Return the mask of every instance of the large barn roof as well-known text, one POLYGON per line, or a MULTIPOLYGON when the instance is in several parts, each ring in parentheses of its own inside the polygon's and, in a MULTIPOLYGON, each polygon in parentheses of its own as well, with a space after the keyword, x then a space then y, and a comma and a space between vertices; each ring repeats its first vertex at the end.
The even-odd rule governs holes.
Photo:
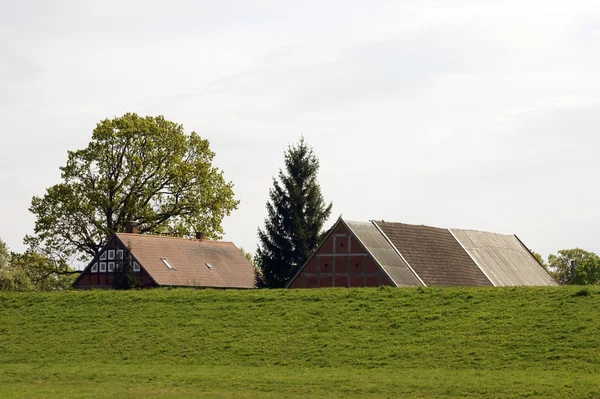
POLYGON ((396 285, 400 287, 405 286, 423 286, 422 282, 412 269, 408 266, 401 256, 393 246, 373 223, 361 222, 345 221, 346 224, 355 235, 361 243, 370 253, 396 285))
POLYGON ((534 285, 554 285, 554 281, 550 275, 543 270, 538 262, 520 240, 514 235, 508 235, 470 230, 450 229, 452 233, 495 286, 534 285))
POLYGON ((140 234, 116 233, 117 238, 127 247, 131 249, 132 254, 146 271, 158 285, 224 288, 254 288, 254 268, 233 243, 228 242, 179 238, 140 234))
POLYGON ((447 229, 418 225, 378 221, 373 223, 380 227, 383 232, 400 252, 426 285, 445 286, 476 286, 493 285, 447 229))

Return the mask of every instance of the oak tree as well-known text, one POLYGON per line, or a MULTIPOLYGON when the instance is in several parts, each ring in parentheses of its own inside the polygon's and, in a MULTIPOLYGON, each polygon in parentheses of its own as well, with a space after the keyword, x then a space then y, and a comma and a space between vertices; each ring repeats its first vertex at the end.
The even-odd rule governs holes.
POLYGON ((548 264, 554 278, 561 284, 576 284, 580 285, 591 284, 600 284, 600 258, 597 254, 578 248, 560 250, 556 255, 550 255, 548 259, 548 264))
POLYGON ((204 231, 208 237, 219 238, 223 232, 221 220, 237 208, 239 202, 234 197, 233 184, 225 180, 222 172, 212 164, 215 154, 211 151, 208 141, 194 132, 186 134, 182 125, 167 120, 163 117, 141 117, 134 113, 128 113, 119 118, 101 120, 93 131, 91 142, 83 150, 69 151, 66 164, 60 168, 62 182, 48 188, 44 196, 33 196, 30 211, 36 216, 34 234, 24 239, 33 248, 40 248, 80 260, 95 256, 113 233, 125 231, 128 222, 137 222, 140 233, 159 233, 180 236, 192 236, 195 231, 204 231))

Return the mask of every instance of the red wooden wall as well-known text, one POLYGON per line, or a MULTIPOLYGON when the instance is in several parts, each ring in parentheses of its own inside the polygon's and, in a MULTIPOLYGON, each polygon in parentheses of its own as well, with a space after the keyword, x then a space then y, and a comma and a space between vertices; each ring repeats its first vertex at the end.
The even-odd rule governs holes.
POLYGON ((343 223, 339 224, 308 262, 306 266, 296 277, 294 281, 290 284, 289 288, 349 287, 377 287, 383 285, 396 286, 368 253, 359 241, 346 227, 343 223))
MULTIPOLYGON (((112 280, 114 273, 106 271, 102 273, 98 267, 98 272, 92 272, 91 264, 90 267, 86 268, 78 280, 73 286, 78 289, 112 288, 112 280)), ((144 288, 157 286, 143 269, 143 265, 140 265, 141 269, 140 271, 136 273, 144 288)), ((127 248, 120 245, 119 240, 113 238, 105 247, 105 251, 123 249, 125 254, 127 252, 127 248)), ((99 257, 90 262, 93 264, 100 261, 99 257)), ((102 261, 107 263, 112 260, 107 259, 102 261)))

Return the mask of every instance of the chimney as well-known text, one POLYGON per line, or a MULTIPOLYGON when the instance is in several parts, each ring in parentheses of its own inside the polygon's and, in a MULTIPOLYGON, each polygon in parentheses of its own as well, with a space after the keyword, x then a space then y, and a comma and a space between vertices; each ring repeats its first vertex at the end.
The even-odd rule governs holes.
POLYGON ((126 228, 126 233, 134 234, 138 234, 138 224, 135 222, 128 222, 126 228))
POLYGON ((205 240, 206 234, 203 232, 196 232, 196 240, 202 241, 205 240))

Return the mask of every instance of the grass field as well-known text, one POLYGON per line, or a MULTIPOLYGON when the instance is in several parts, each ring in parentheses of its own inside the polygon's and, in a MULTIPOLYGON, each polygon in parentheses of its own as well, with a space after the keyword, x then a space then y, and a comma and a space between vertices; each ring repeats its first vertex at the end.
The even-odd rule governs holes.
POLYGON ((600 398, 600 287, 551 287, 547 288, 407 289, 349 289, 232 291, 165 289, 126 292, 102 291, 50 293, 0 293, 0 398, 184 398, 188 397, 251 398, 313 397, 330 398, 452 398, 457 397, 480 398, 600 398))

